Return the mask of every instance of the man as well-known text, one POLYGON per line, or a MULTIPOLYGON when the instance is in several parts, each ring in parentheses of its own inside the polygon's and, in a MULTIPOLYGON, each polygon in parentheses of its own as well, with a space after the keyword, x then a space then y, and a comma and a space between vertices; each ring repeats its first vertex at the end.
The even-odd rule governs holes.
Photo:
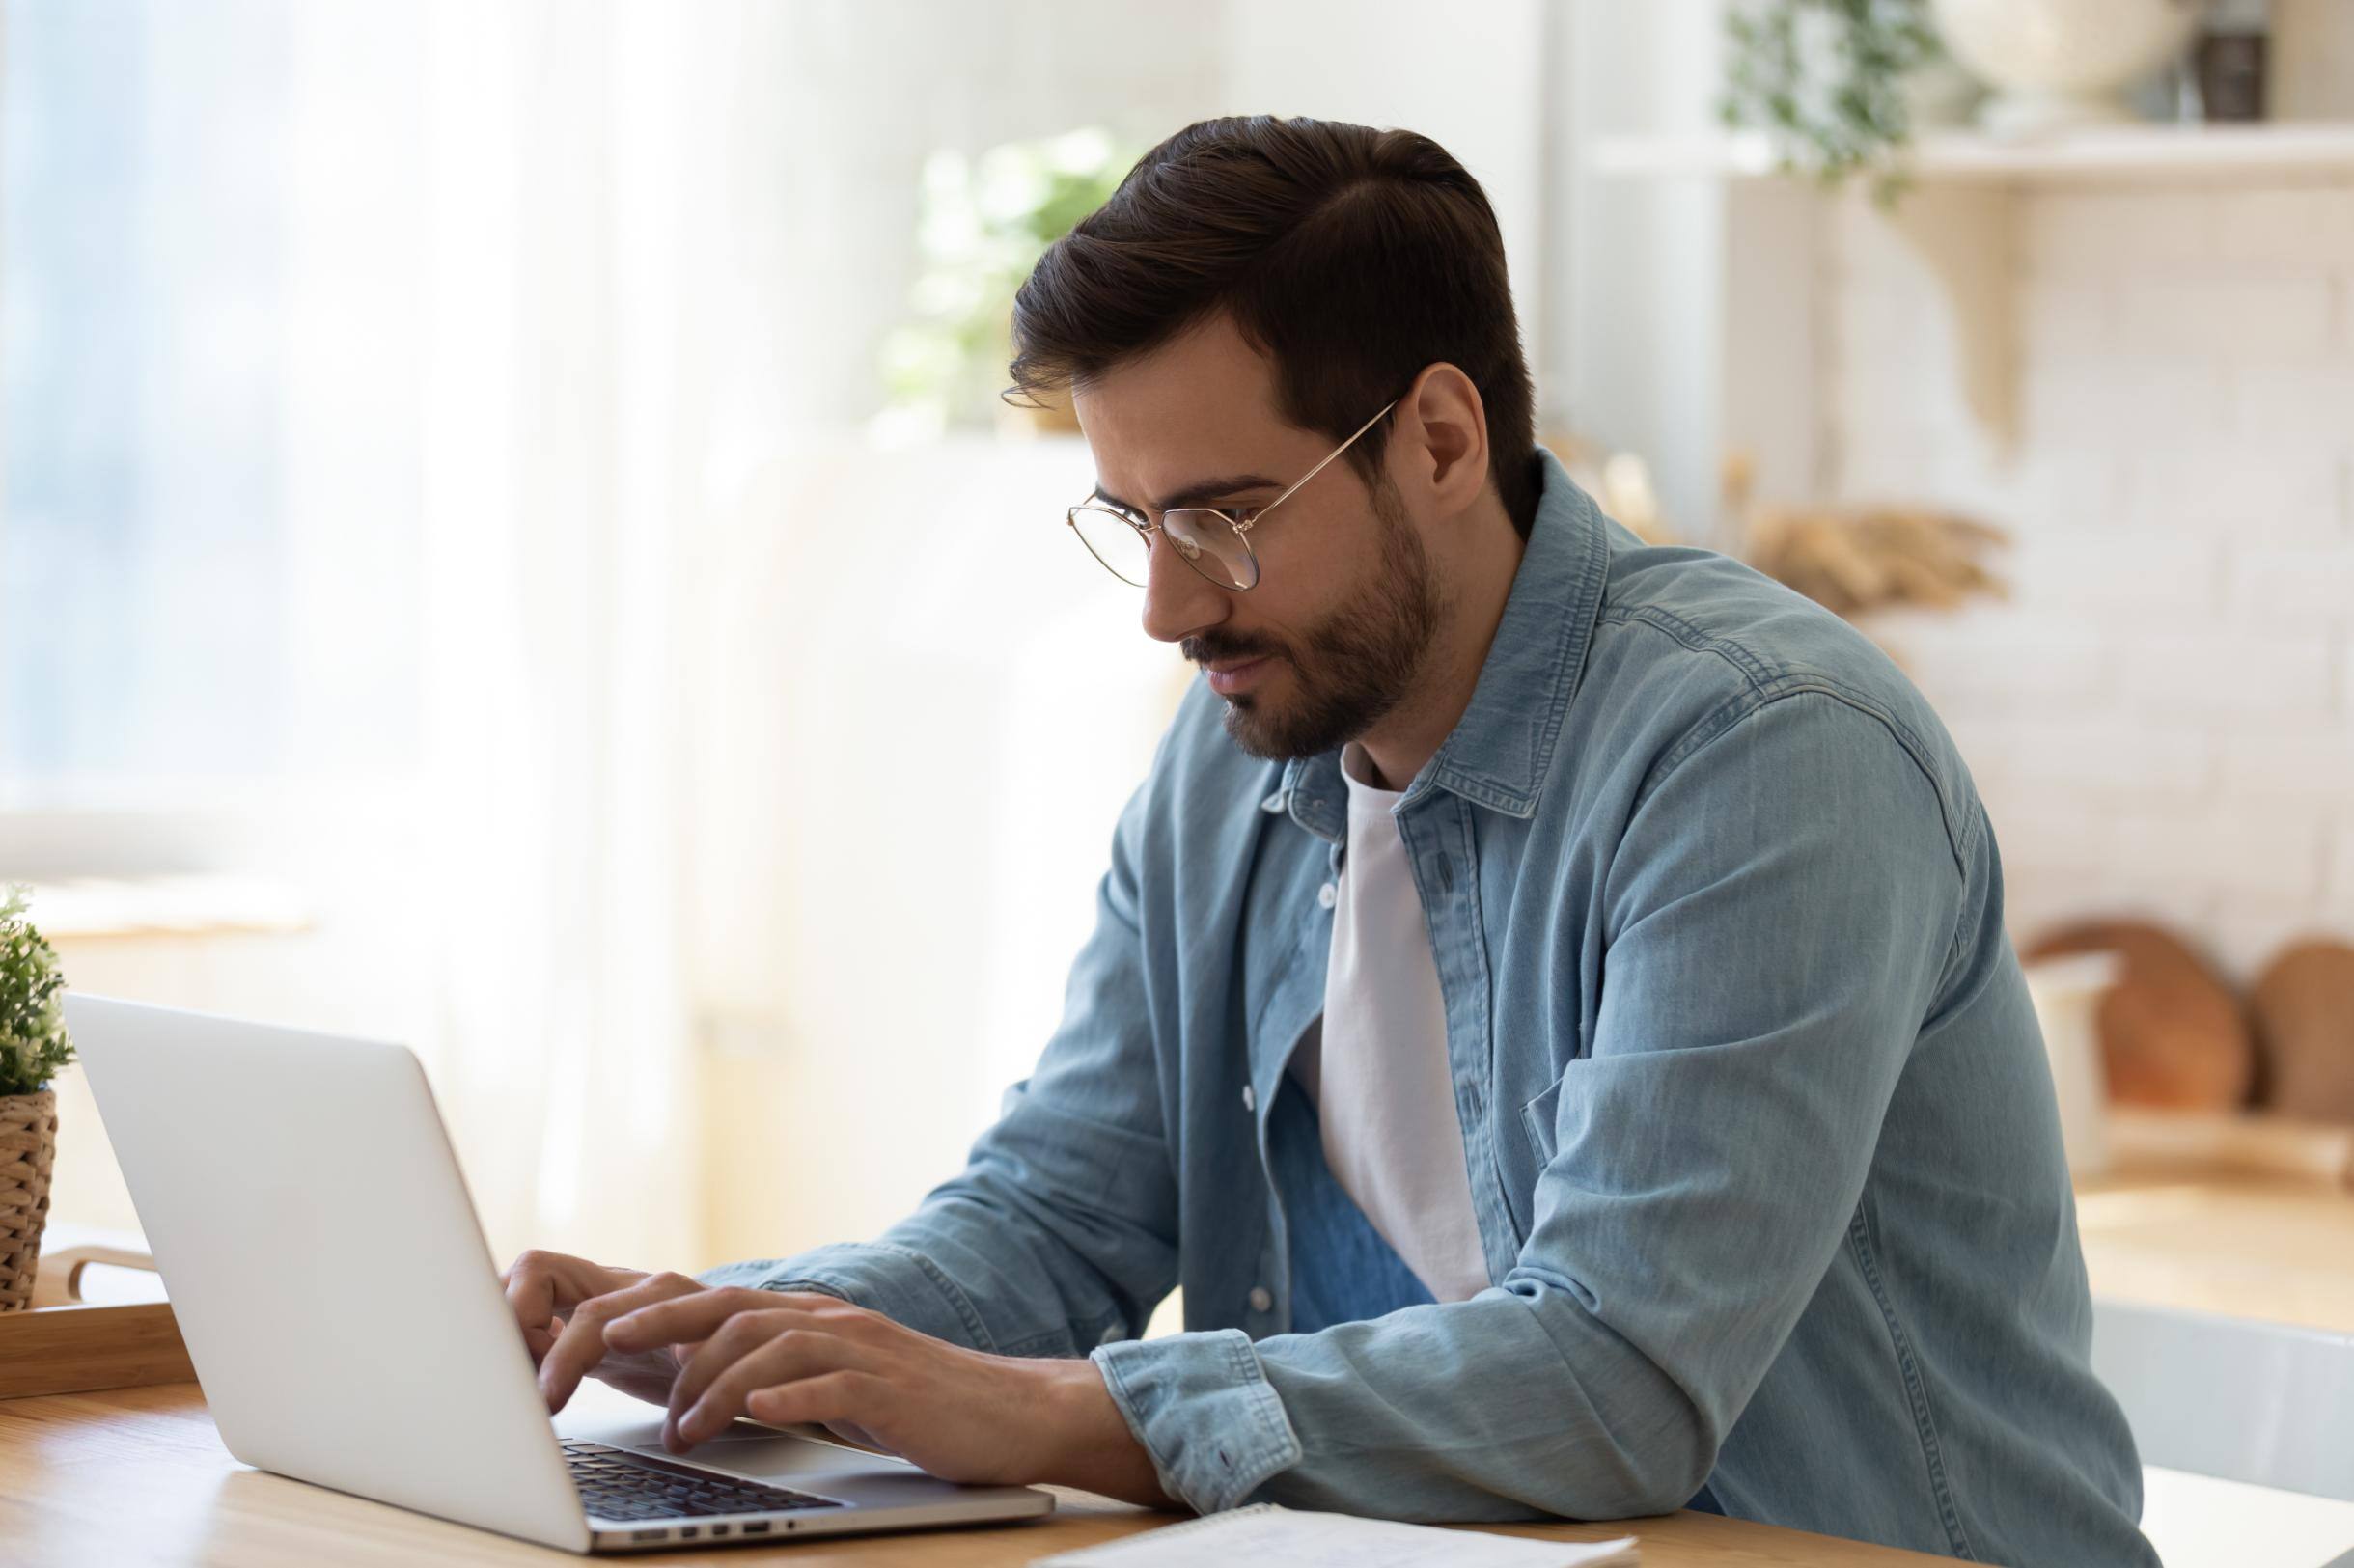
POLYGON ((1532 437, 1532 403, 1494 217, 1477 182, 1426 138, 1344 124, 1252 118, 1196 124, 1148 154, 1106 206, 1046 253, 1016 300, 1017 386, 1070 389, 1100 482, 1068 521, 1108 568, 1142 587, 1145 628, 1204 668, 1120 823, 1060 1029, 962 1171, 879 1240, 682 1278, 528 1252, 507 1279, 553 1407, 590 1374, 670 1405, 667 1440, 683 1450, 735 1417, 831 1423, 955 1479, 1059 1483, 1210 1511, 1257 1499, 1434 1521, 1621 1517, 1690 1506, 1980 1560, 2146 1563, 2132 1440, 2087 1363, 2090 1307, 2047 1065, 2002 911, 2000 860, 1970 778, 1934 713, 1888 660, 1842 621, 1722 556, 1644 546, 1600 514, 1532 437), (1181 1283, 1187 1333, 1139 1341, 1153 1306, 1181 1283))

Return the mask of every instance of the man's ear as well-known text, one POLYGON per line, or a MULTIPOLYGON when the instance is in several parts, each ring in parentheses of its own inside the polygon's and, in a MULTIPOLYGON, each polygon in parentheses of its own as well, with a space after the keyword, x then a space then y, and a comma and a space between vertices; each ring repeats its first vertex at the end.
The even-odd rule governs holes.
POLYGON ((1486 482, 1489 464, 1484 408, 1478 388, 1458 367, 1441 361, 1426 367, 1393 411, 1392 470, 1419 507, 1444 516, 1470 508, 1486 482))

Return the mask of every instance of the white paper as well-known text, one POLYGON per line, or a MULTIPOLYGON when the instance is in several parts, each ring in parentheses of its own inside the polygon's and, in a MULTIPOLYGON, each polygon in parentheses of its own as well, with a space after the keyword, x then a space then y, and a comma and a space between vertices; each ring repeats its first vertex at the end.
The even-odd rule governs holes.
POLYGON ((1551 1542, 1457 1529, 1446 1529, 1260 1504, 1038 1560, 1032 1568, 1191 1568, 1191 1564, 1229 1568, 1245 1561, 1257 1568, 1605 1568, 1637 1563, 1636 1539, 1632 1536, 1597 1543, 1551 1542))

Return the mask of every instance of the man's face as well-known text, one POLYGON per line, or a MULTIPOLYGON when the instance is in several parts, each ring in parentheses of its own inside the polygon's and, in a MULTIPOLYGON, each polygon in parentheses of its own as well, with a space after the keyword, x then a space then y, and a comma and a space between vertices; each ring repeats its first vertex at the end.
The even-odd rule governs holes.
MULTIPOLYGON (((1284 759, 1316 755, 1363 734, 1404 699, 1422 674, 1448 599, 1419 531, 1391 485, 1371 489, 1343 455, 1256 524, 1248 537, 1261 568, 1257 587, 1238 592, 1205 579, 1157 533, 1152 540, 1144 610, 1145 630, 1211 672, 1211 683, 1227 702, 1226 729, 1239 747, 1256 756, 1284 759)), ((1288 426, 1274 411, 1273 369, 1222 316, 1149 355, 1122 366, 1072 399, 1095 461, 1099 494, 1156 523, 1167 502, 1240 511, 1266 506, 1330 454, 1338 439, 1288 426), (1256 481, 1203 494, 1186 494, 1212 479, 1256 481)))

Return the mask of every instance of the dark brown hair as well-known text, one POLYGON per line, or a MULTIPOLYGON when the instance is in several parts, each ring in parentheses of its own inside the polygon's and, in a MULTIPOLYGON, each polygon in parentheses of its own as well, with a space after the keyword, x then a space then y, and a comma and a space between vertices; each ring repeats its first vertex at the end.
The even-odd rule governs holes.
MULTIPOLYGON (((1279 414, 1295 426, 1343 439, 1432 362, 1453 363, 1479 388, 1485 414, 1492 478, 1506 510, 1525 538, 1533 524, 1541 480, 1534 444, 1534 390, 1520 343, 1499 225, 1480 183, 1435 142, 1413 132, 1310 119, 1253 116, 1198 121, 1145 153, 1106 203, 1048 248, 1015 296, 1010 402, 1090 382, 1223 310, 1274 366, 1279 414)), ((1389 421, 1371 428, 1346 454, 1369 483, 1380 483, 1389 421)))

